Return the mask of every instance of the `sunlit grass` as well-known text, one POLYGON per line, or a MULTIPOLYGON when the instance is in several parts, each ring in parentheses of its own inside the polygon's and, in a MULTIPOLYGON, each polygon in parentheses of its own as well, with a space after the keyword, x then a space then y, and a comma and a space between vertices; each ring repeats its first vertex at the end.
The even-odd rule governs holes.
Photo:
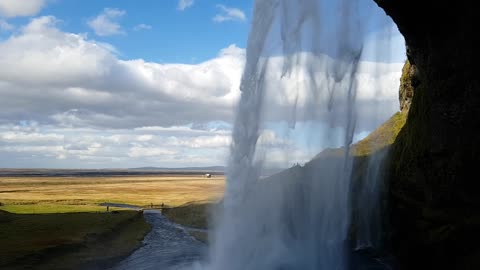
POLYGON ((103 207, 96 205, 72 205, 52 204, 38 203, 40 204, 24 205, 19 205, 9 204, 0 208, 2 210, 13 213, 22 214, 37 214, 58 213, 62 213, 85 212, 96 212, 105 211, 105 207, 103 207))
POLYGON ((105 207, 97 206, 103 202, 122 203, 146 207, 153 205, 179 206, 189 202, 200 201, 215 201, 223 197, 224 187, 224 177, 205 178, 198 175, 161 175, 157 176, 74 177, 0 177, 0 204, 0 209, 14 213, 58 213, 106 211, 105 207))
POLYGON ((406 123, 407 117, 407 112, 399 112, 394 115, 365 138, 356 144, 352 146, 352 154, 355 156, 364 156, 369 155, 385 147, 393 144, 400 131, 406 123))

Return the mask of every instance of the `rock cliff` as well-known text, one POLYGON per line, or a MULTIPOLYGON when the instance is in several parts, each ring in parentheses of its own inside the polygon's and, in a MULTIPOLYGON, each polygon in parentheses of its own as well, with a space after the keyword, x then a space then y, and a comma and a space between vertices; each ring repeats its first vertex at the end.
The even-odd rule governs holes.
POLYGON ((405 91, 400 93, 403 109, 410 107, 406 124, 400 132, 393 145, 389 173, 390 215, 393 232, 392 241, 394 251, 402 263, 404 269, 480 269, 480 249, 478 245, 480 238, 480 183, 477 169, 480 158, 480 145, 478 138, 480 131, 480 91, 479 86, 476 24, 478 17, 471 1, 462 0, 448 1, 375 0, 393 19, 406 40, 408 63, 404 71, 410 78, 401 81, 405 91), (415 94, 410 105, 402 100, 409 96, 410 86, 415 94))

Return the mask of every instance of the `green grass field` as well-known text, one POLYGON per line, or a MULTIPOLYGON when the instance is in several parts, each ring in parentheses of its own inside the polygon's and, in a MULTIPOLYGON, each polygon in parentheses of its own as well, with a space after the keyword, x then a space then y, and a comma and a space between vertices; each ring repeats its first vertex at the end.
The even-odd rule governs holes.
MULTIPOLYGON (((105 211, 105 207, 100 206, 92 204, 80 205, 70 205, 62 203, 46 203, 42 202, 27 204, 20 204, 16 201, 11 203, 4 206, 0 207, 3 210, 11 213, 24 214, 37 214, 60 213, 64 213, 87 212, 96 212, 105 211)), ((115 208, 111 210, 116 210, 115 208)))
POLYGON ((211 209, 214 205, 207 203, 190 203, 177 207, 163 210, 163 214, 168 218, 174 222, 180 224, 193 228, 206 229, 208 228, 208 224, 209 218, 211 214, 211 209))
POLYGON ((47 214, 16 214, 0 211, 0 269, 28 269, 32 266, 36 269, 74 269, 81 268, 87 265, 100 264, 107 265, 116 258, 128 255, 134 249, 139 246, 145 234, 150 230, 150 226, 144 220, 141 212, 129 211, 85 213, 47 214))

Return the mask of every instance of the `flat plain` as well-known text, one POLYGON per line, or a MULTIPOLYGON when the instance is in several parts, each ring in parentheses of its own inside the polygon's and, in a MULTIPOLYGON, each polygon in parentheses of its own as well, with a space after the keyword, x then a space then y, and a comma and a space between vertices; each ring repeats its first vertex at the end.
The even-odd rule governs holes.
MULTIPOLYGON (((195 205, 218 201, 222 198, 224 190, 224 175, 213 175, 210 179, 201 173, 160 173, 156 174, 129 172, 119 172, 39 171, 17 170, 12 172, 3 170, 0 174, 0 269, 94 269, 92 265, 108 266, 131 253, 135 248, 139 247, 144 236, 151 230, 140 211, 128 211, 114 207, 109 207, 109 212, 101 203, 129 204, 146 208, 155 207, 176 207, 182 205, 188 205, 179 208, 182 215, 177 215, 174 208, 169 212, 173 217, 180 216, 185 220, 185 209, 206 209, 195 205)), ((191 211, 192 220, 206 220, 206 211, 191 211), (199 219, 197 212, 202 214, 199 219)))
POLYGON ((172 207, 195 202, 213 202, 219 200, 223 196, 225 179, 223 175, 214 175, 210 179, 201 174, 161 174, 157 175, 141 175, 89 176, 6 176, 0 177, 0 210, 16 213, 57 213, 105 211, 105 207, 98 205, 103 202, 129 204, 144 207, 158 207, 162 205, 172 207))

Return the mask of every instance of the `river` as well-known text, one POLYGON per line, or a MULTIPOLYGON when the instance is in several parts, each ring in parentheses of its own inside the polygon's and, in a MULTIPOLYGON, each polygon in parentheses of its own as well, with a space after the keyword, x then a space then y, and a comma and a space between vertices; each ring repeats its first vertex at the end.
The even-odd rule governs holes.
POLYGON ((147 235, 143 241, 144 245, 118 264, 112 269, 119 270, 155 270, 159 269, 166 270, 177 270, 184 269, 195 263, 203 260, 207 251, 207 246, 203 243, 197 240, 187 233, 187 229, 177 224, 171 222, 157 210, 144 210, 145 219, 153 226, 151 232, 147 235))
MULTIPOLYGON (((202 269, 201 267, 197 268, 192 266, 200 262, 204 262, 208 251, 207 245, 197 240, 188 234, 187 228, 170 221, 157 210, 144 210, 144 218, 152 225, 152 230, 147 235, 143 241, 144 245, 138 249, 128 257, 109 270, 181 270, 202 269)), ((397 269, 394 262, 391 257, 378 256, 364 252, 354 252, 350 254, 350 270, 386 270, 397 269)))

